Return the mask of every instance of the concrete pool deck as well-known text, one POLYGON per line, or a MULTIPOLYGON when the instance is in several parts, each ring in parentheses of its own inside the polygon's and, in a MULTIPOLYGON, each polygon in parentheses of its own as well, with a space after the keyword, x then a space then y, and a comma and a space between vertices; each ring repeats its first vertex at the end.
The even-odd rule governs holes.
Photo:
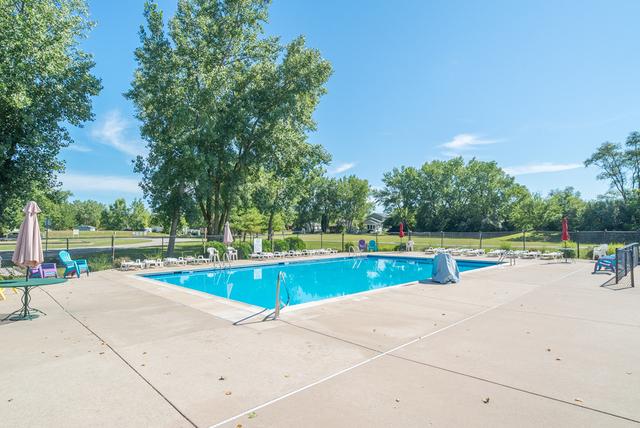
MULTIPOLYGON (((104 271, 65 284, 32 291, 32 305, 49 314, 32 321, 0 322, 0 427, 71 427, 102 426, 207 427, 448 426, 638 426, 640 412, 640 289, 600 287, 610 276, 591 274, 592 264, 520 260, 516 266, 465 272, 462 283, 452 286, 417 284, 349 297, 336 301, 282 314, 281 320, 261 322, 256 318, 235 326, 231 323, 251 314, 244 305, 230 305, 215 296, 133 278, 132 272, 104 271)), ((8 300, 0 303, 0 318, 19 307, 19 296, 7 292, 8 300)))

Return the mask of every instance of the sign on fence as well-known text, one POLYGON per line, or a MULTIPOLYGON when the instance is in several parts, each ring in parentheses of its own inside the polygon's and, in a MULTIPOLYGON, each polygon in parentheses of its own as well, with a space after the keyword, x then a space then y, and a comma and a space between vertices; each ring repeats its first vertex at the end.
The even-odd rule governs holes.
POLYGON ((253 244, 255 253, 261 253, 262 251, 262 239, 260 238, 254 238, 254 242, 253 244))

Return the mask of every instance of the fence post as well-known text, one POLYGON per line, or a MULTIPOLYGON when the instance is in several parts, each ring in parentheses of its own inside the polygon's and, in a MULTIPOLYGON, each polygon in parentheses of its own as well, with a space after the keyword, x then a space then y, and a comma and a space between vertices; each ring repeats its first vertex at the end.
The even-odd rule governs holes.
POLYGON ((580 259, 580 246, 579 235, 579 231, 577 231, 575 232, 576 244, 577 247, 576 252, 576 258, 579 259, 580 259))
POLYGON ((48 252, 48 244, 49 236, 48 238, 49 230, 50 229, 46 228, 45 241, 45 252, 48 252))
POLYGON ((341 239, 341 244, 342 252, 344 252, 344 232, 342 232, 341 239))
POLYGON ((480 231, 479 234, 479 249, 482 249, 483 247, 483 238, 482 231, 480 231))
POLYGON ((320 248, 323 248, 323 233, 321 230, 320 239, 320 248))
POLYGON ((161 237, 161 258, 164 258, 164 237, 161 237))
POLYGON ((69 250, 69 239, 67 236, 66 241, 66 249, 68 253, 69 250))
POLYGON ((527 250, 526 249, 526 232, 524 229, 522 232, 522 239, 523 251, 527 250))
POLYGON ((376 248, 380 249, 379 248, 378 237, 378 232, 376 231, 375 239, 376 241, 376 248))
POLYGON ((112 263, 116 262, 115 261, 115 234, 112 234, 111 240, 112 258, 112 263))
POLYGON ((444 231, 441 231, 441 248, 444 248, 444 231))

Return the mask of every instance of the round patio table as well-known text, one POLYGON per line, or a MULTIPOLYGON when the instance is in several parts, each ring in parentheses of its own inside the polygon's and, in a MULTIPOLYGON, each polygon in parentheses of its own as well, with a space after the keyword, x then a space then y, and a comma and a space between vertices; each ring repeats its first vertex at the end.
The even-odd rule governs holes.
POLYGON ((49 285, 60 284, 65 282, 68 280, 61 278, 46 278, 42 279, 34 279, 24 280, 26 279, 0 281, 0 288, 19 288, 23 291, 22 302, 23 307, 11 313, 1 320, 4 321, 8 319, 13 321, 37 318, 38 316, 35 312, 45 315, 47 314, 35 308, 29 307, 30 299, 30 292, 32 288, 49 285))

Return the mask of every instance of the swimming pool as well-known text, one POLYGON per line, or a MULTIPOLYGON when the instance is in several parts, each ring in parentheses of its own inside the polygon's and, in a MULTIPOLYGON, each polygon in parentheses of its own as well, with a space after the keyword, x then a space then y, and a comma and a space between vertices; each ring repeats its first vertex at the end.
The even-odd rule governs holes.
MULTIPOLYGON (((359 257, 347 257, 302 261, 284 261, 276 263, 224 269, 198 270, 143 275, 144 277, 265 308, 272 309, 275 305, 275 290, 278 273, 283 272, 283 283, 281 289, 281 300, 288 301, 290 306, 392 286, 432 278, 432 258, 420 258, 368 255, 359 257)), ((461 272, 491 266, 497 264, 493 262, 458 260, 458 266, 461 272)))

